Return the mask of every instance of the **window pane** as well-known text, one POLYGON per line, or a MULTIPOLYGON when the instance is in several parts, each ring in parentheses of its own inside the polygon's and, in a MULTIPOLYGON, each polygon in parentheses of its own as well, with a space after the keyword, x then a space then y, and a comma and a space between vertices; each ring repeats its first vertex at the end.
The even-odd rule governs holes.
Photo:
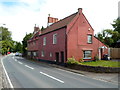
POLYGON ((36 56, 37 56, 36 52, 33 52, 33 55, 36 56))
POLYGON ((41 57, 44 57, 44 51, 41 51, 41 57))
POLYGON ((29 57, 31 54, 31 52, 28 52, 29 57))
POLYGON ((88 43, 92 43, 92 35, 88 35, 88 43))
POLYGON ((52 57, 52 53, 50 51, 50 57, 52 57))
POLYGON ((91 59, 92 51, 84 51, 84 59, 91 59))
POLYGON ((57 42, 57 34, 54 34, 53 37, 53 44, 56 44, 57 42))
POLYGON ((46 45, 46 37, 44 37, 43 40, 43 45, 46 45))

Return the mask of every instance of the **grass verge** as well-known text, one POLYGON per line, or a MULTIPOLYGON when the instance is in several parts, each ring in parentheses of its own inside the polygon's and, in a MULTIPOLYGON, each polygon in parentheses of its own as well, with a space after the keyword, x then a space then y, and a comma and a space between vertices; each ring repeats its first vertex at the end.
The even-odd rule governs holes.
POLYGON ((120 62, 114 61, 109 61, 101 60, 97 60, 99 61, 86 62, 82 62, 81 65, 96 66, 109 67, 120 67, 120 62))

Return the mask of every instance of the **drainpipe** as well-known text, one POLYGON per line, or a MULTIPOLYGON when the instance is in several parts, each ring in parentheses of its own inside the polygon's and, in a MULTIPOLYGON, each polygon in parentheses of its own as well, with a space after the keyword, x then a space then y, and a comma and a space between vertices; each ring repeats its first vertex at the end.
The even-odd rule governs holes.
POLYGON ((67 60, 67 33, 66 32, 67 28, 66 26, 65 35, 65 63, 67 60))
POLYGON ((108 48, 108 56, 111 57, 110 52, 110 48, 108 48))
POLYGON ((98 52, 99 60, 101 60, 101 49, 99 48, 98 50, 99 54, 98 52))

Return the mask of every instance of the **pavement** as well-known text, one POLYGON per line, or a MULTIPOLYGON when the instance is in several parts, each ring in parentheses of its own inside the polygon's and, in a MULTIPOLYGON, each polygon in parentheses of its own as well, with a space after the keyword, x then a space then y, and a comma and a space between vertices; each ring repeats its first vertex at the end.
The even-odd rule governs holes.
MULTIPOLYGON (((100 80, 101 81, 114 83, 119 85, 120 83, 120 78, 118 73, 96 73, 83 71, 70 69, 65 67, 54 64, 50 64, 43 62, 39 62, 41 63, 49 65, 53 67, 58 68, 64 70, 65 70, 76 73, 82 74, 88 77, 90 77, 94 79, 100 80)), ((3 88, 9 88, 9 86, 4 72, 3 68, 1 64, 1 61, 0 64, 0 71, 3 71, 1 72, 0 73, 0 89, 3 88)), ((1 59, 3 57, 1 56, 0 56, 1 59)), ((119 87, 120 89, 120 86, 119 87)))
MULTIPOLYGON (((1 63, 0 64, 0 90, 3 86, 2 85, 2 71, 3 71, 1 63)), ((1 59, 3 57, 1 56, 0 56, 1 59)))
POLYGON ((0 55, 0 90, 3 88, 10 88, 9 83, 8 85, 8 80, 7 79, 4 71, 3 68, 1 61, 1 57, 2 59, 3 57, 4 56, 0 55))

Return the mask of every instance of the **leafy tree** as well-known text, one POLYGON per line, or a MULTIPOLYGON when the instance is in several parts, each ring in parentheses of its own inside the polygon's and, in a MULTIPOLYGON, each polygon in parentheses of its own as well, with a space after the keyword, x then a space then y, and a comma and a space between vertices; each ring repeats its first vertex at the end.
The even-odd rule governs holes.
POLYGON ((14 47, 14 52, 18 52, 23 53, 22 48, 22 44, 19 42, 14 42, 15 46, 14 47))
POLYGON ((13 41, 11 37, 11 33, 12 32, 8 31, 8 28, 2 27, 0 27, 0 42, 1 48, 0 49, 0 53, 5 54, 7 54, 7 52, 12 50, 13 48, 13 41))
POLYGON ((97 36, 96 37, 102 42, 104 42, 104 39, 102 38, 104 38, 102 33, 99 32, 97 36))
POLYGON ((106 37, 110 37, 113 33, 114 31, 111 29, 106 29, 103 31, 104 35, 102 36, 106 37))
POLYGON ((120 18, 116 19, 115 22, 114 20, 112 25, 114 29, 113 30, 111 29, 106 29, 102 31, 104 32, 99 33, 101 32, 98 33, 97 38, 101 41, 107 45, 111 47, 114 47, 116 43, 120 38, 120 18))
POLYGON ((22 49, 23 51, 23 55, 26 56, 27 54, 27 41, 34 35, 31 33, 27 34, 26 35, 23 39, 22 43, 23 45, 22 49))
POLYGON ((1 35, 1 39, 4 40, 12 40, 11 36, 11 32, 7 30, 9 29, 8 28, 2 27, 0 27, 0 32, 2 32, 1 35))
POLYGON ((114 20, 112 25, 114 29, 114 31, 118 31, 119 34, 120 32, 120 18, 116 18, 118 19, 114 20))

